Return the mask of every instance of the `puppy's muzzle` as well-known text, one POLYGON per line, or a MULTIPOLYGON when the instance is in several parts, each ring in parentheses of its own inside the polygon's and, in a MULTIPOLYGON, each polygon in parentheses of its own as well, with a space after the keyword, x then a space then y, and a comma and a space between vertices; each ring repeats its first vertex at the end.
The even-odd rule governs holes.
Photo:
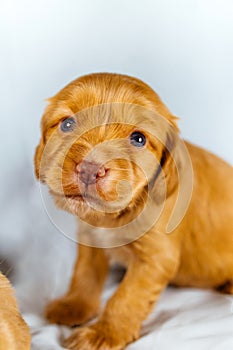
POLYGON ((87 161, 83 161, 77 165, 76 168, 77 173, 80 181, 86 185, 95 184, 100 178, 104 178, 107 172, 105 167, 104 166, 94 162, 87 161))

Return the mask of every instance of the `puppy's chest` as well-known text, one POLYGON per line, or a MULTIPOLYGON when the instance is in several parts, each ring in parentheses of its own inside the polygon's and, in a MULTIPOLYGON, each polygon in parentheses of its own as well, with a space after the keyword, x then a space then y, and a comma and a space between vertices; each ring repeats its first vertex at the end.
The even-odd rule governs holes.
POLYGON ((94 246, 105 249, 104 250, 106 255, 109 259, 111 265, 115 265, 117 263, 125 267, 127 267, 132 259, 133 255, 129 245, 122 245, 115 247, 119 244, 119 240, 116 239, 116 235, 109 233, 107 229, 103 229, 100 228, 96 229, 92 232, 92 239, 94 246))

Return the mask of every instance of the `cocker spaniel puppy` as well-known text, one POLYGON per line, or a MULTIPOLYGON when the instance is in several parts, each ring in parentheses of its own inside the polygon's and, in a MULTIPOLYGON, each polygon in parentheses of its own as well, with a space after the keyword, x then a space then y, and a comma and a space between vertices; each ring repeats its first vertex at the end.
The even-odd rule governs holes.
POLYGON ((182 140, 179 135, 176 117, 172 115, 154 91, 139 79, 123 75, 102 73, 84 76, 72 82, 50 99, 42 119, 42 136, 35 155, 35 168, 37 178, 48 186, 57 206, 75 215, 79 221, 78 240, 78 257, 67 294, 47 305, 46 316, 50 322, 72 326, 79 326, 65 342, 67 349, 104 350, 119 350, 138 338, 142 322, 147 318, 163 290, 168 284, 219 289, 227 293, 233 293, 233 169, 229 164, 207 151, 182 140), (110 265, 116 261, 126 267, 125 275, 117 290, 100 313, 100 298, 110 265), (96 316, 98 321, 87 325, 83 325, 96 316))
POLYGON ((14 295, 13 290, 8 280, 4 275, 0 273, 0 350, 30 350, 30 337, 29 330, 26 324, 19 313, 16 301, 14 295))

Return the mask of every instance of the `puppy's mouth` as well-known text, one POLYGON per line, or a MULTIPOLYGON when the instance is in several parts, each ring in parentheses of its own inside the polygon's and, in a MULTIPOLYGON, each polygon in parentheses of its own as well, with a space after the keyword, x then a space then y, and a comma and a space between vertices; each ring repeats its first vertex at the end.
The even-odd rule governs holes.
POLYGON ((82 193, 76 194, 71 194, 59 193, 52 190, 50 190, 51 195, 52 195, 61 199, 66 199, 73 200, 79 202, 83 202, 94 201, 98 201, 98 199, 93 197, 93 196, 88 193, 85 193, 81 194, 82 193))
POLYGON ((107 200, 97 196, 93 196, 92 194, 86 193, 72 193, 74 194, 68 193, 69 194, 63 193, 59 193, 50 189, 50 193, 53 197, 57 205, 72 211, 75 214, 79 216, 83 214, 83 210, 85 210, 85 215, 90 211, 88 210, 93 210, 97 212, 108 214, 114 214, 118 213, 118 214, 124 210, 128 204, 128 202, 125 203, 121 201, 117 202, 107 200))

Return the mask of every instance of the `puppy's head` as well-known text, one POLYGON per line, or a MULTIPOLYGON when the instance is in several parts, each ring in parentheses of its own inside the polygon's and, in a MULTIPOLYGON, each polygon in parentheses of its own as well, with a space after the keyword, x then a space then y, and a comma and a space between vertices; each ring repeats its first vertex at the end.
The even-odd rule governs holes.
POLYGON ((161 168, 165 169, 169 162, 169 155, 175 145, 177 128, 174 117, 151 88, 138 79, 122 75, 101 73, 84 76, 74 81, 61 90, 57 95, 50 99, 41 122, 42 136, 35 154, 35 169, 37 178, 46 183, 58 206, 82 218, 91 221, 111 217, 122 217, 130 212, 135 213, 141 210, 147 198, 150 188, 152 195, 159 192, 155 188, 159 188, 158 179, 161 172, 161 168))

